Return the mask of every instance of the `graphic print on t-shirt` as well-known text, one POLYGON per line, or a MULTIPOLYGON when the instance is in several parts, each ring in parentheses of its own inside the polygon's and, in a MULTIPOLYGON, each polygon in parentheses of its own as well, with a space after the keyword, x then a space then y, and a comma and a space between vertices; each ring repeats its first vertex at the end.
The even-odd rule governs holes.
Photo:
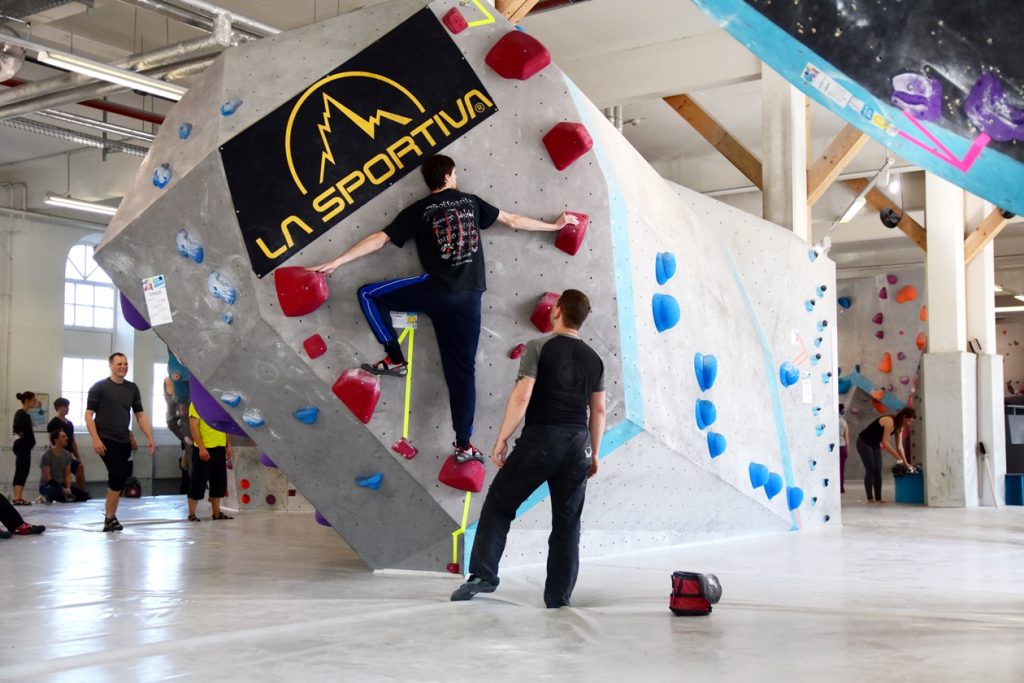
POLYGON ((476 220, 475 206, 472 197, 462 197, 452 201, 444 201, 428 205, 424 211, 424 218, 431 225, 442 259, 451 267, 457 267, 472 261, 474 254, 479 250, 480 236, 476 220))

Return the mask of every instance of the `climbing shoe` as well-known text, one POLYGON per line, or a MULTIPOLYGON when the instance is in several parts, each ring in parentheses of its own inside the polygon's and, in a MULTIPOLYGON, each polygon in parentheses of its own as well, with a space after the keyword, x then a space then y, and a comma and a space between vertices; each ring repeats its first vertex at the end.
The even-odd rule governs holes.
POLYGON ((452 601, 466 601, 470 600, 478 593, 489 593, 494 592, 497 586, 480 578, 473 576, 453 592, 450 599, 452 601))
POLYGON ((115 516, 108 519, 105 519, 103 527, 103 532, 115 532, 122 531, 123 527, 120 523, 115 516))
POLYGON ((456 444, 453 443, 454 449, 452 455, 458 463, 463 463, 472 460, 477 460, 481 462, 485 462, 485 457, 483 453, 477 449, 471 444, 464 448, 460 447, 456 444))
POLYGON ((34 535, 43 533, 46 527, 42 525, 31 525, 27 523, 23 523, 14 530, 14 534, 21 535, 34 535))
POLYGON ((372 365, 368 364, 364 364, 360 367, 365 370, 379 376, 386 376, 405 377, 408 373, 408 363, 394 364, 389 357, 385 358, 372 365))

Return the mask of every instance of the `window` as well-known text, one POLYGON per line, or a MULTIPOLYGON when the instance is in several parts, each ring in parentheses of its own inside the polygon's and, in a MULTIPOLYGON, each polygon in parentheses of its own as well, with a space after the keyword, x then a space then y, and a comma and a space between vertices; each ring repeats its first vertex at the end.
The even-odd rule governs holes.
POLYGON ((66 261, 65 272, 64 326, 71 327, 112 330, 114 325, 115 289, 110 278, 93 259, 94 246, 89 244, 77 244, 71 248, 66 261))
POLYGON ((168 376, 167 363, 158 363, 154 362, 151 404, 147 406, 145 411, 150 418, 150 423, 154 429, 166 428, 166 422, 164 418, 159 416, 164 414, 166 405, 164 394, 164 381, 168 376))
POLYGON ((84 416, 88 392, 92 385, 110 375, 108 358, 95 358, 63 357, 61 395, 70 401, 70 407, 68 417, 75 425, 77 429, 85 427, 84 416))

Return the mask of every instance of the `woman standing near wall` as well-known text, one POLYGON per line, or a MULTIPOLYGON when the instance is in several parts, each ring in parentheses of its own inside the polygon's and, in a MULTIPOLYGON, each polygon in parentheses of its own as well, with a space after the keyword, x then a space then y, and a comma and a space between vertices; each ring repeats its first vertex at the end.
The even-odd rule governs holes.
POLYGON ((914 470, 904 452, 904 430, 917 416, 913 408, 903 408, 893 416, 885 415, 876 419, 860 432, 856 446, 865 467, 865 489, 868 502, 883 502, 881 497, 882 477, 882 451, 884 450, 906 466, 910 472, 914 470), (896 438, 895 448, 890 441, 894 434, 896 438))
POLYGON ((35 444, 35 439, 32 422, 28 411, 38 406, 38 401, 34 392, 28 391, 16 394, 16 398, 22 403, 22 408, 15 413, 13 424, 13 432, 16 438, 13 445, 16 461, 13 489, 14 498, 11 502, 15 505, 31 505, 23 498, 24 487, 31 469, 31 452, 35 444))

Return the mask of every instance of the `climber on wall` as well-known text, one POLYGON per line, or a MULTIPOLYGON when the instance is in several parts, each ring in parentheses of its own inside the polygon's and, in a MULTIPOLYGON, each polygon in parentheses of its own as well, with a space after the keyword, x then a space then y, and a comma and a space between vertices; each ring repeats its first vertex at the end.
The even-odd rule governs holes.
POLYGON ((511 228, 535 231, 556 231, 578 220, 564 212, 553 224, 502 211, 477 197, 458 190, 455 162, 447 156, 437 155, 426 161, 421 169, 431 194, 406 208, 385 228, 366 237, 335 259, 308 269, 330 274, 343 265, 379 250, 390 241, 400 247, 413 239, 425 274, 368 284, 358 290, 360 305, 378 341, 383 345, 387 355, 379 362, 364 367, 376 374, 401 377, 407 375, 407 364, 390 317, 390 311, 413 311, 428 314, 434 326, 449 396, 455 439, 453 455, 459 463, 471 459, 484 460, 483 454, 471 444, 476 399, 475 362, 481 326, 481 296, 486 287, 485 268, 480 231, 498 222, 511 228))

